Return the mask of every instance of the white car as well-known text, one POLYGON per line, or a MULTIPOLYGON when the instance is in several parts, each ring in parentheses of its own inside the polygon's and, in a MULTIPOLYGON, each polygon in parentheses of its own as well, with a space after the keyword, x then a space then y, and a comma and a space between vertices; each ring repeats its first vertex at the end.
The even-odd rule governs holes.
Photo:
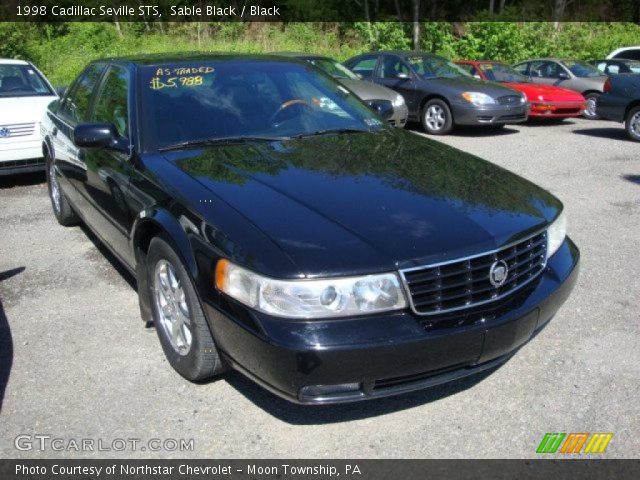
POLYGON ((633 60, 640 60, 640 45, 636 46, 632 46, 619 48, 610 53, 606 58, 609 59, 617 58, 633 60))
POLYGON ((58 98, 54 89, 42 73, 29 62, 21 60, 0 59, 0 176, 11 174, 35 171, 44 169, 44 164, 40 126, 40 122, 46 111, 48 105, 54 100, 58 98))

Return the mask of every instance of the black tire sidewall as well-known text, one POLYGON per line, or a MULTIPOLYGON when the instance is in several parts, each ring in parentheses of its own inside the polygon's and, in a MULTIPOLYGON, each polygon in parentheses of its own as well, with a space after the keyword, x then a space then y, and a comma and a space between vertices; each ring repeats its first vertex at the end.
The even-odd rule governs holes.
POLYGON ((640 141, 640 137, 632 132, 631 127, 631 118, 640 111, 640 106, 636 106, 629 111, 625 119, 625 129, 629 138, 635 141, 640 141))
POLYGON ((433 135, 445 135, 451 132, 453 128, 453 118, 451 110, 446 102, 440 99, 433 99, 426 102, 422 110, 421 115, 421 121, 423 129, 426 133, 433 135), (436 105, 440 106, 443 110, 445 114, 445 123, 443 127, 439 130, 430 130, 427 125, 425 117, 428 109, 431 105, 436 105))
POLYGON ((193 381, 201 380, 212 377, 220 368, 220 359, 213 343, 213 338, 208 326, 204 329, 198 326, 198 322, 206 322, 200 301, 195 291, 193 283, 186 269, 182 260, 166 238, 156 237, 151 242, 147 258, 147 278, 152 312, 156 331, 166 357, 173 368, 186 379, 193 381), (157 262, 163 259, 171 263, 179 279, 185 293, 191 319, 192 346, 186 355, 181 355, 175 351, 160 322, 155 300, 154 287, 154 273, 157 262), (202 366, 207 356, 214 361, 211 369, 202 366), (209 338, 203 338, 208 332, 209 338))

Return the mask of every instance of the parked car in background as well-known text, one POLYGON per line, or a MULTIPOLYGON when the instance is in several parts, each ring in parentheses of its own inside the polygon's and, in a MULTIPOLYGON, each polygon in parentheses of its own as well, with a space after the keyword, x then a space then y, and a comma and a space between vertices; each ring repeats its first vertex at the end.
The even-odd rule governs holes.
POLYGON ((393 89, 403 96, 408 106, 410 119, 421 122, 424 129, 427 133, 438 135, 449 133, 456 125, 488 125, 501 127, 507 124, 527 121, 529 107, 526 96, 516 90, 492 83, 475 79, 461 68, 444 58, 429 53, 396 51, 394 52, 378 52, 356 56, 346 61, 345 65, 364 79, 393 89))
POLYGON ((582 94, 587 99, 587 107, 584 111, 584 117, 591 119, 598 119, 595 108, 598 97, 602 94, 604 85, 607 77, 590 64, 576 60, 553 58, 526 60, 513 66, 518 73, 529 77, 535 83, 554 85, 573 90, 582 94))
POLYGON ((343 65, 335 60, 325 56, 311 54, 307 53, 285 52, 278 52, 275 54, 284 56, 297 58, 306 61, 320 69, 351 90, 360 98, 367 103, 378 100, 385 100, 390 101, 393 107, 393 115, 387 121, 394 126, 405 127, 408 117, 408 110, 403 96, 396 92, 386 87, 363 81, 359 76, 355 74, 343 65))
POLYGON ((593 60, 589 62, 591 64, 604 74, 610 76, 625 73, 631 73, 640 74, 640 60, 616 59, 604 59, 602 60, 593 60))
POLYGON ((169 364, 185 378, 194 381, 212 378, 231 366, 283 398, 306 404, 338 403, 383 397, 437 385, 490 369, 504 362, 548 323, 568 297, 578 277, 579 250, 567 235, 563 205, 556 197, 525 179, 467 153, 386 124, 348 90, 323 73, 298 61, 277 56, 174 54, 95 61, 85 69, 60 102, 53 102, 45 118, 48 183, 54 217, 65 226, 83 220, 136 278, 142 319, 153 322, 169 364))
POLYGON ((636 141, 640 141, 640 75, 630 74, 620 74, 611 77, 606 83, 605 88, 605 93, 599 99, 597 105, 598 114, 603 118, 624 123, 628 137, 636 141))
POLYGON ((498 82, 521 92, 527 96, 530 104, 529 116, 534 117, 559 119, 580 116, 586 107, 586 99, 580 94, 572 90, 551 85, 535 84, 527 77, 519 73, 504 63, 492 61, 480 61, 461 60, 454 62, 476 78, 498 82))
POLYGON ((606 58, 609 59, 619 58, 623 59, 640 60, 640 45, 636 46, 622 47, 617 49, 610 53, 606 58))
POLYGON ((35 171, 44 169, 40 123, 48 104, 57 98, 55 91, 43 74, 32 64, 22 60, 0 59, 0 176, 5 175, 35 171))

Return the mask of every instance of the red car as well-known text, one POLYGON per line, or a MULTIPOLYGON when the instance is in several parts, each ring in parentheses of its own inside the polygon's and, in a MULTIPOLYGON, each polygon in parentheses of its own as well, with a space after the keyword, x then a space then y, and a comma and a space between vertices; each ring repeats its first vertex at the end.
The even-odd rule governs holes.
POLYGON ((587 105, 586 100, 580 93, 567 89, 550 85, 532 83, 527 77, 519 73, 508 65, 493 61, 474 61, 460 60, 454 62, 475 77, 480 79, 498 82, 524 93, 528 97, 531 107, 529 115, 533 117, 560 118, 576 117, 580 116, 587 105))

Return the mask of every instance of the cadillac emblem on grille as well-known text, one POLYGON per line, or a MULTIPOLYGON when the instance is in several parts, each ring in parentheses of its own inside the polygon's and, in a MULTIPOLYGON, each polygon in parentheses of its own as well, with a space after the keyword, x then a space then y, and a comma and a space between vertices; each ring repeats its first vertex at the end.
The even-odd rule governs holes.
POLYGON ((3 128, 0 128, 0 138, 4 138, 9 137, 10 133, 9 129, 5 127, 1 127, 3 128))
POLYGON ((508 274, 508 267, 507 263, 503 260, 498 260, 493 263, 490 268, 489 273, 489 280, 491 284, 495 287, 500 287, 506 282, 508 274))

